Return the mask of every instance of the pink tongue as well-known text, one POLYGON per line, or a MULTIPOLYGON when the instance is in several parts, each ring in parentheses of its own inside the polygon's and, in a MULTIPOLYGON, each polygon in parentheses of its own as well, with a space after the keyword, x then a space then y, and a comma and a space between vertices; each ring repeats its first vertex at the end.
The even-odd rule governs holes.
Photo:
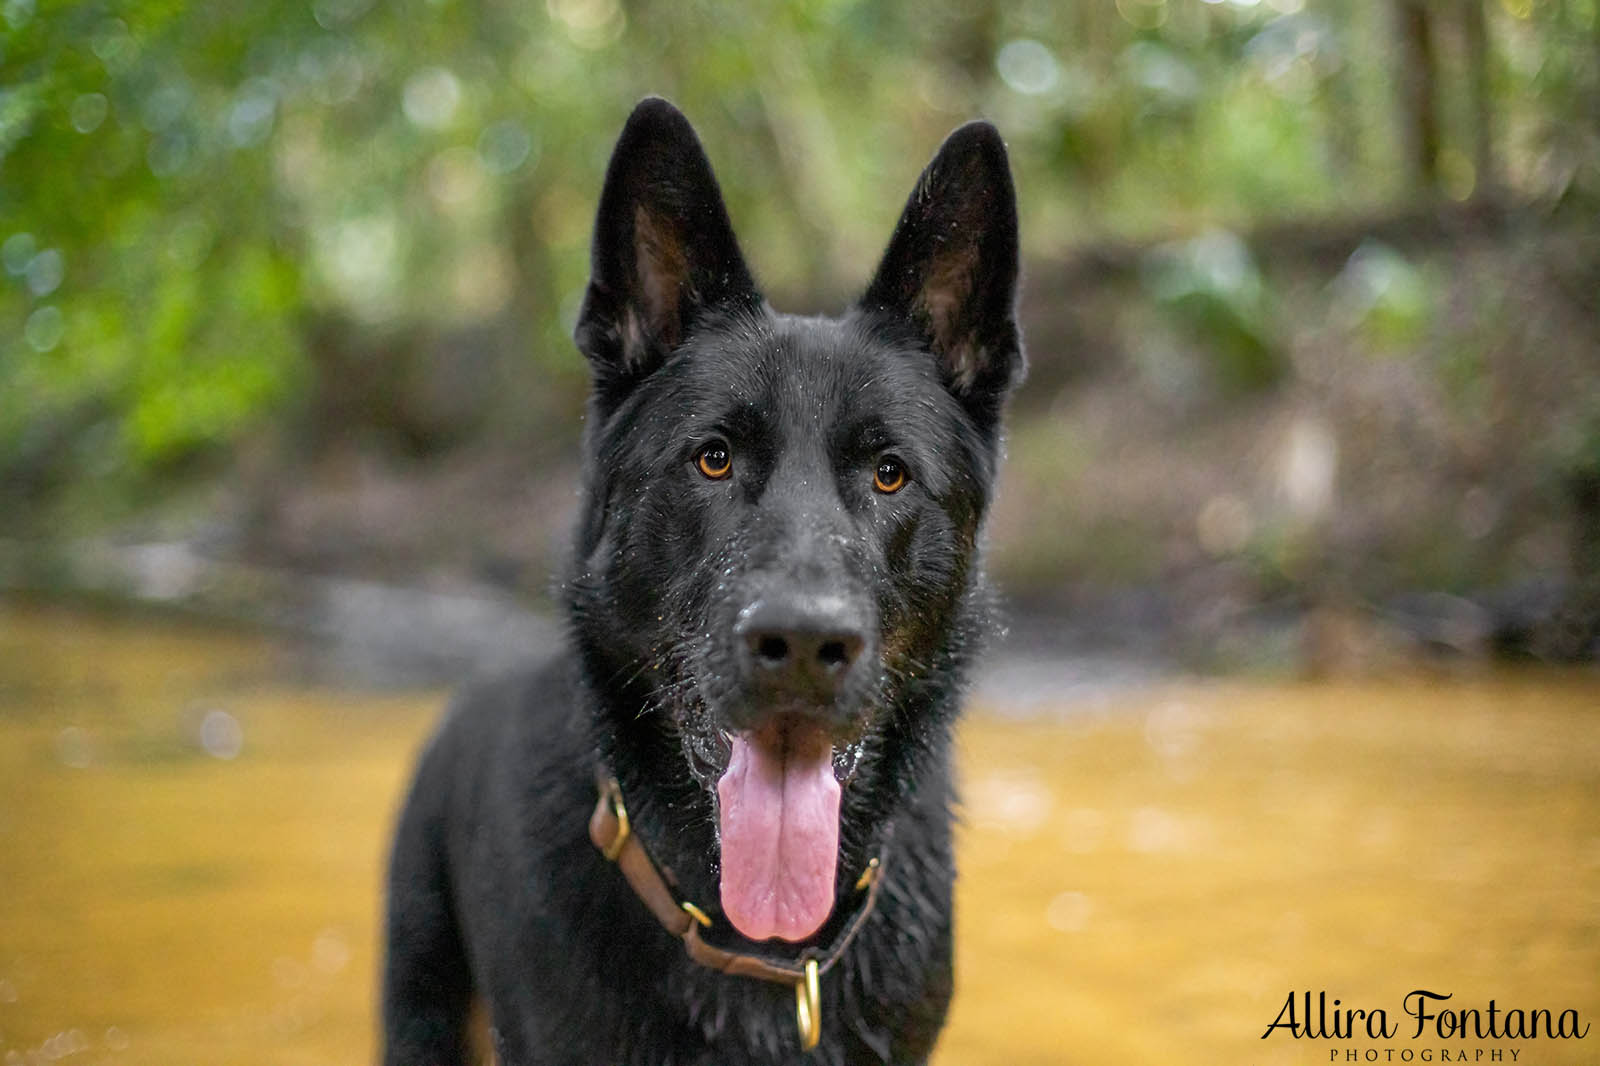
POLYGON ((832 750, 825 740, 802 729, 790 729, 786 741, 770 745, 753 742, 747 733, 734 737, 729 765, 719 782, 721 853, 721 904, 726 915, 739 932, 754 941, 777 937, 792 941, 804 940, 820 928, 832 910, 838 842, 840 787, 832 772, 832 750))

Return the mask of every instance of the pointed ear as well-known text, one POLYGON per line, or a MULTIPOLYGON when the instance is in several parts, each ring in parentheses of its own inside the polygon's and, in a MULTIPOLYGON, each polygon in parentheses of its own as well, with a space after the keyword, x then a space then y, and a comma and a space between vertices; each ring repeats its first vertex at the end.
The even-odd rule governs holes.
POLYGON ((655 368, 682 342, 700 315, 713 308, 759 308, 763 302, 741 256, 712 168, 688 120, 667 101, 652 97, 636 105, 613 151, 598 209, 592 245, 591 277, 575 331, 575 343, 593 364, 597 395, 614 401, 655 368))
POLYGON ((1022 376, 1024 361, 1015 315, 1018 247, 1015 195, 1004 144, 994 126, 982 121, 965 124, 950 135, 922 175, 905 208, 877 272, 860 304, 864 310, 891 315, 911 326, 939 361, 948 388, 987 426, 996 422, 1006 393, 1022 376))

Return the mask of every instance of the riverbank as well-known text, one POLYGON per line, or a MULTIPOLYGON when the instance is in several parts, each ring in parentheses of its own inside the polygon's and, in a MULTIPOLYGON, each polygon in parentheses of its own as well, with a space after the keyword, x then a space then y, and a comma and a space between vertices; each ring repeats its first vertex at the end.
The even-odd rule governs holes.
MULTIPOLYGON (((1504 656, 1525 657, 1530 635, 1559 604, 1560 588, 1530 588, 1496 601, 1432 593, 1397 598, 1384 608, 1319 605, 1245 605, 1225 598, 1197 610, 1163 589, 1099 589, 1047 600, 1003 596, 999 624, 975 684, 980 698, 1024 716, 1040 707, 1131 692, 1183 676, 1326 677, 1384 676, 1416 670, 1477 671, 1504 656)), ((564 624, 550 599, 467 576, 436 573, 427 584, 409 584, 261 565, 217 554, 194 542, 117 543, 105 540, 35 543, 0 540, 0 595, 96 607, 105 611, 152 612, 263 631, 316 649, 297 668, 343 685, 382 688, 455 685, 468 678, 503 672, 559 645, 564 624)))
MULTIPOLYGON (((989 524, 989 566, 1009 610, 1012 649, 1123 658, 1205 673, 1364 675, 1417 666, 1522 659, 1563 664, 1600 660, 1600 309, 1595 299, 1600 230, 1558 214, 1460 211, 1422 225, 1408 216, 1323 233, 1270 229, 1094 250, 1030 265, 1022 306, 1032 369, 1010 412, 1008 454, 989 524)), ((304 407, 193 467, 50 482, 11 477, 22 498, 0 511, 0 590, 122 601, 262 624, 350 647, 352 657, 399 661, 406 677, 447 679, 500 662, 555 632, 552 587, 575 518, 584 381, 576 352, 556 377, 514 360, 504 382, 463 378, 459 345, 442 336, 407 353, 361 349, 308 383, 304 407), (399 434, 410 406, 432 409, 429 389, 468 389, 451 408, 477 413, 517 395, 515 418, 399 434)))

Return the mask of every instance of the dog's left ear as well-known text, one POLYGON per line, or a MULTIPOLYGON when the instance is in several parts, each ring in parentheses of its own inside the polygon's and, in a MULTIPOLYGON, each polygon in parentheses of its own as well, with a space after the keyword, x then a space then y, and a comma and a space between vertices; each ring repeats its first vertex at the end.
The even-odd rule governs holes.
POLYGON ((1024 360, 1015 315, 1018 245, 1015 195, 1004 143, 994 125, 976 120, 952 132, 923 173, 904 210, 875 277, 860 303, 864 310, 892 315, 910 324, 938 359, 947 386, 987 430, 995 427, 1006 392, 1023 376, 1024 360))
POLYGON ((609 164, 597 214, 592 247, 591 278, 575 330, 575 343, 593 364, 596 392, 603 406, 610 407, 638 381, 658 367, 685 338, 697 319, 711 309, 757 309, 764 303, 740 253, 712 168, 687 118, 665 99, 650 97, 638 104, 628 119, 609 164))

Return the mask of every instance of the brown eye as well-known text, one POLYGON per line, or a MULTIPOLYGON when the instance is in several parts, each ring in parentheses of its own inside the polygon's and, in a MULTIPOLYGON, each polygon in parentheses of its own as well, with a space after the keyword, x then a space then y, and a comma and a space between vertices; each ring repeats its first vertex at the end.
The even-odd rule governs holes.
POLYGON ((909 479, 904 466, 900 460, 893 456, 886 456, 879 460, 875 471, 874 488, 881 493, 889 494, 897 492, 905 486, 909 479))
POLYGON ((695 457, 695 463, 701 473, 706 477, 713 480, 725 479, 731 472, 731 453, 726 442, 719 439, 709 442, 700 448, 695 457))

